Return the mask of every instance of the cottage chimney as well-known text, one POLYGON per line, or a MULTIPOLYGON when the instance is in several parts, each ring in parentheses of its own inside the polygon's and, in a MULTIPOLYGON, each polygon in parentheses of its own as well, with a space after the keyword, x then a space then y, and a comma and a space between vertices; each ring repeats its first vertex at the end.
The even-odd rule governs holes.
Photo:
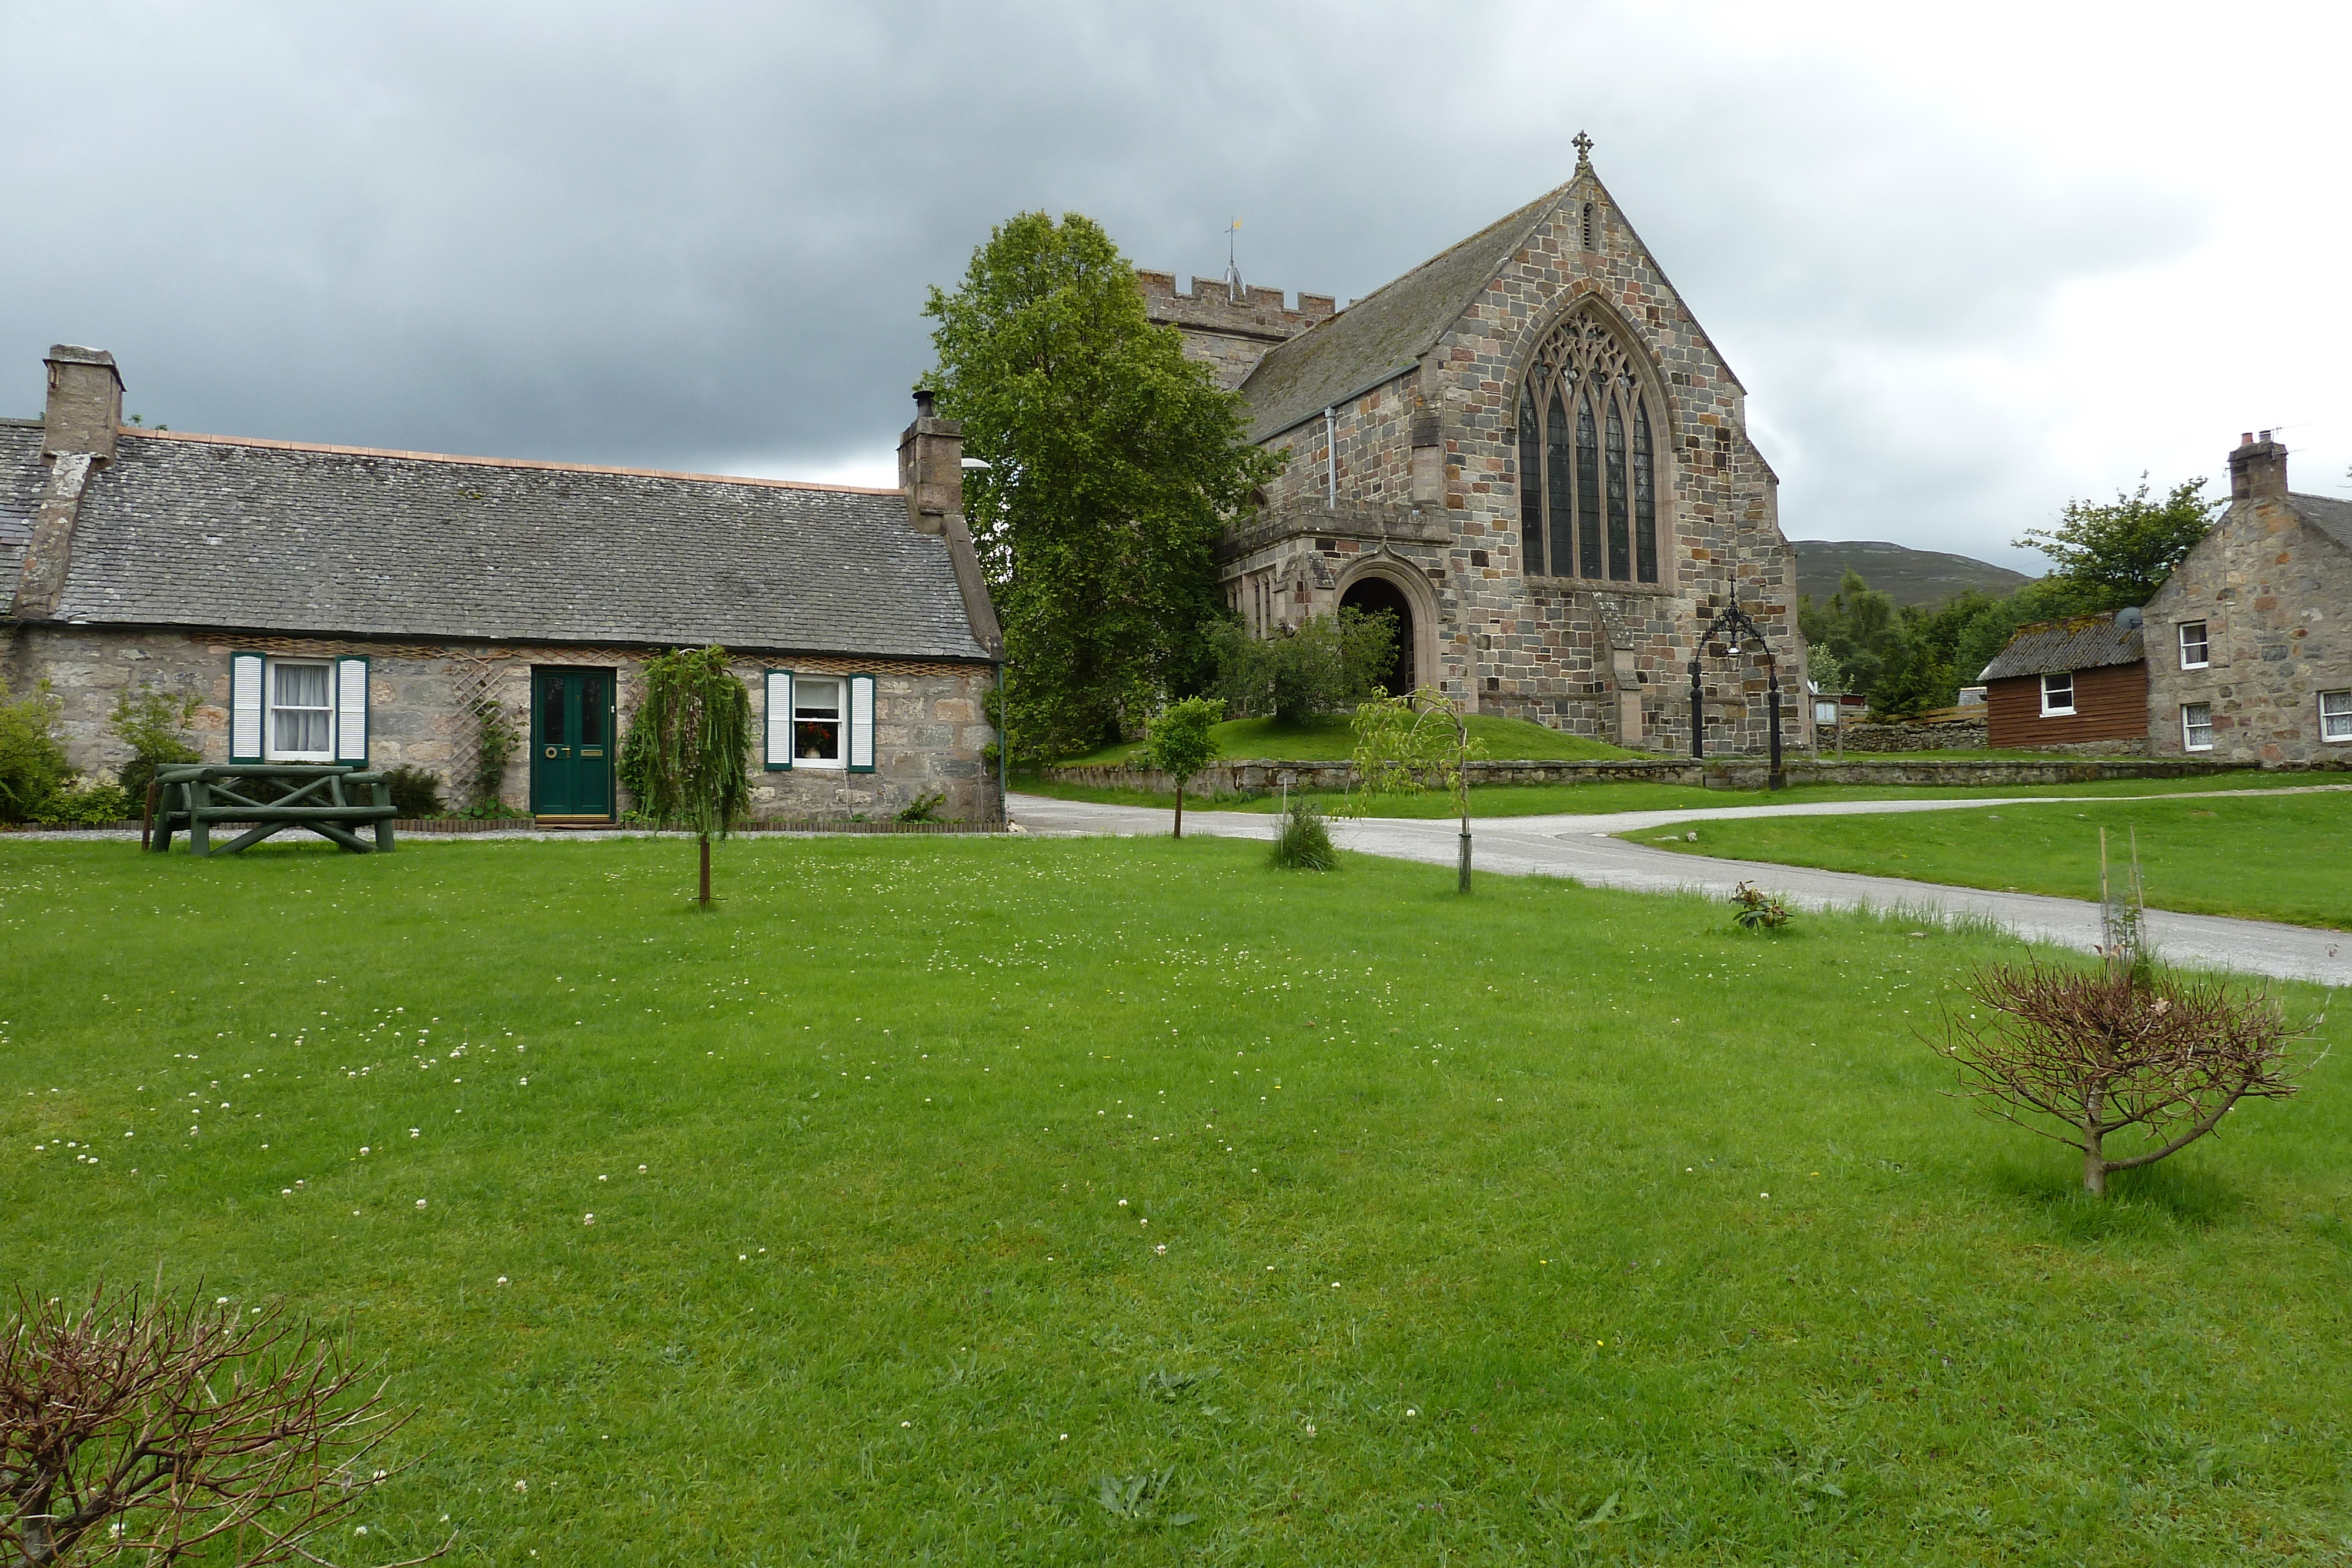
POLYGON ((935 416, 935 393, 929 388, 916 390, 917 417, 902 435, 899 449, 899 480, 908 503, 910 522, 922 534, 942 534, 945 517, 962 515, 962 440, 961 422, 935 416))
POLYGON ((2287 495, 2286 448, 2273 441, 2272 431, 2263 430, 2258 441, 2252 432, 2242 435, 2242 444, 2229 457, 2232 501, 2281 497, 2287 495))
POLYGON ((55 615, 68 573, 79 507, 92 470, 114 457, 121 405, 121 382, 110 353, 70 345, 55 345, 46 359, 48 374, 42 454, 49 467, 35 507, 31 538, 8 601, 8 614, 19 620, 46 620, 55 615))
POLYGON ((62 343, 52 347, 47 358, 47 383, 43 455, 50 458, 64 454, 86 454, 101 462, 112 459, 117 433, 121 418, 122 384, 111 353, 62 343))

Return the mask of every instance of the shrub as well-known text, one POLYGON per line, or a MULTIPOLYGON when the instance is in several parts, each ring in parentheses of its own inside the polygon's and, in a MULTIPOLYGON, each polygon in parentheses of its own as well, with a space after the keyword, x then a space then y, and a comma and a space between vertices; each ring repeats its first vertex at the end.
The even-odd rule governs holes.
POLYGON ((897 821, 903 823, 936 823, 943 821, 939 812, 946 799, 944 792, 927 792, 919 795, 906 807, 897 813, 897 821))
POLYGON ((1730 901, 1735 908, 1734 919, 1744 930, 1778 929, 1790 924, 1792 917, 1790 910, 1777 898, 1759 890, 1751 883, 1743 881, 1738 884, 1730 901))
MULTIPOLYGON (((477 705, 478 732, 477 758, 469 785, 471 806, 468 815, 493 817, 522 814, 502 807, 500 795, 509 764, 523 744, 522 734, 503 704, 485 697, 477 705)), ((622 767, 626 768, 625 747, 622 767)))
POLYGON ((1225 622, 1210 634, 1222 694, 1241 716, 1269 715, 1284 722, 1301 722, 1325 713, 1349 708, 1378 695, 1393 662, 1397 619, 1388 611, 1371 614, 1344 608, 1333 615, 1311 617, 1300 626, 1258 639, 1238 623, 1225 622))
POLYGON ((109 731, 131 747, 133 758, 118 770, 117 779, 126 795, 142 806, 148 786, 158 768, 200 762, 203 755, 184 731, 198 705, 198 696, 160 686, 142 685, 134 689, 127 686, 118 695, 109 717, 109 731))
POLYGON ((68 778, 67 758, 54 733, 60 707, 45 680, 27 695, 11 700, 5 683, 0 683, 0 821, 27 821, 68 778))
POLYGON ((441 793, 441 781, 437 776, 421 768, 402 767, 384 770, 383 777, 389 788, 391 801, 402 819, 420 819, 443 815, 444 808, 441 793))
POLYGON ((1322 810, 1314 801, 1302 798, 1292 800, 1283 816, 1281 829, 1272 847, 1269 864, 1277 869, 1326 872, 1337 869, 1338 858, 1322 810))
POLYGON ((2233 993, 2224 982, 2153 977, 2141 982, 2112 964, 2092 972, 2030 965, 1988 967, 1974 976, 1968 996, 1986 1014, 1948 1006, 1940 1051, 1959 1069, 1959 1092, 1993 1115, 2081 1150, 2085 1190, 2102 1196, 2107 1173, 2158 1161, 2212 1130, 2241 1097, 2284 1098, 2295 1092, 2286 1047, 2305 1033, 2290 1029, 2278 1004, 2263 992, 2233 993), (2122 1158, 2109 1158, 2105 1140, 2135 1126, 2158 1145, 2122 1158))
POLYGON ((117 784, 73 784, 54 789, 31 813, 31 820, 43 826, 73 827, 111 826, 139 816, 142 807, 117 784))

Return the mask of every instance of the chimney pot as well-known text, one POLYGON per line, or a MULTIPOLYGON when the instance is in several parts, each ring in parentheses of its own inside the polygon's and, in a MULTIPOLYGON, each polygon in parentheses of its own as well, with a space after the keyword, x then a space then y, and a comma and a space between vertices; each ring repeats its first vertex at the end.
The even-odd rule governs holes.
POLYGON ((927 386, 915 389, 913 395, 917 408, 918 419, 927 419, 935 417, 935 392, 927 386))
POLYGON ((2255 442, 2252 431, 2242 433, 2241 445, 2252 445, 2255 442))

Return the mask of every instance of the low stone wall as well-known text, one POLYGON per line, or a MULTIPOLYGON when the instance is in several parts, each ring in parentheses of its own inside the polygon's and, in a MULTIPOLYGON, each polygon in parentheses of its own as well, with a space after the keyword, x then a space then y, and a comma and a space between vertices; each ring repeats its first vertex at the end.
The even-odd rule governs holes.
MULTIPOLYGON (((1988 723, 1983 718, 1930 722, 1920 721, 1849 724, 1843 727, 1843 749, 1850 752, 1874 753, 1937 750, 1984 749, 1988 744, 1988 723)), ((1835 730, 1823 732, 1823 746, 1834 748, 1837 743, 1835 730)))
MULTIPOLYGON (((2173 758, 2090 759, 2054 756, 2046 759, 1960 758, 1858 758, 1814 761, 1791 755, 1783 760, 1789 783, 1868 784, 1945 788, 2088 783, 2105 779, 2188 778, 2242 768, 2242 763, 2173 758)), ((1674 783, 1727 789, 1763 789, 1769 767, 1762 757, 1696 760, 1670 758, 1598 761, 1475 761, 1469 765, 1473 788, 1493 784, 1627 782, 1674 783)), ((1270 793, 1283 789, 1344 791, 1354 784, 1352 766, 1345 762, 1292 762, 1258 759, 1222 761, 1193 779, 1186 789, 1190 797, 1270 793)), ((1045 779, 1060 784, 1168 793, 1174 788, 1166 775, 1142 766, 1099 764, 1045 768, 1045 779)))

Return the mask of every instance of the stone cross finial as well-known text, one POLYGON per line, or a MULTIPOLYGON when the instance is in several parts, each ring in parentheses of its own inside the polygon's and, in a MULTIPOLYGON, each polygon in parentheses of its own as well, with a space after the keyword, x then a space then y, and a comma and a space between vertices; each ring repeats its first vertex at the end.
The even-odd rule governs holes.
POLYGON ((1593 145, 1592 138, 1580 130, 1577 136, 1572 139, 1571 144, 1578 152, 1580 168, 1589 169, 1591 165, 1590 152, 1593 145))

